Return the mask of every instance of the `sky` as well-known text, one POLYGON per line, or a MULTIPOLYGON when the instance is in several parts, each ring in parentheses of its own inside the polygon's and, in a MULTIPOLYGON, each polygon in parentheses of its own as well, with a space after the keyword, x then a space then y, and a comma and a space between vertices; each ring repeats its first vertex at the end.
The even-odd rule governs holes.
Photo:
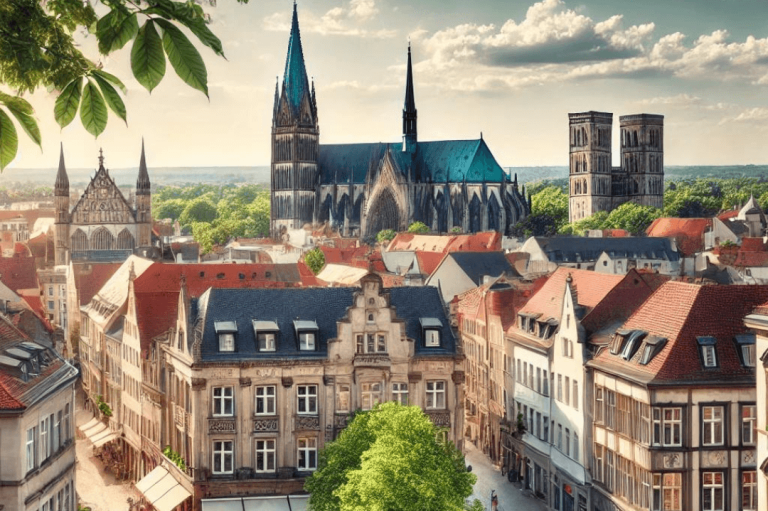
MULTIPOLYGON (((502 166, 568 165, 568 113, 595 110, 614 113, 614 165, 618 165, 618 116, 643 112, 665 115, 665 165, 767 164, 768 152, 763 150, 768 132, 768 3, 764 0, 539 0, 418 0, 299 0, 298 12, 307 71, 316 85, 321 143, 393 142, 401 139, 407 45, 412 44, 419 140, 484 138, 502 166)), ((269 165, 271 118, 276 78, 283 78, 293 0, 252 0, 244 6, 232 0, 218 0, 218 5, 206 8, 212 19, 210 27, 222 39, 226 60, 197 44, 207 66, 210 98, 182 83, 168 64, 165 78, 150 95, 131 75, 129 46, 107 57, 97 55, 95 37, 84 34, 77 35, 83 50, 127 84, 128 126, 111 113, 107 131, 95 140, 77 120, 61 131, 52 119, 56 91, 39 90, 29 96, 43 133, 43 152, 21 133, 19 153, 11 168, 56 168, 62 142, 68 168, 97 168, 98 149, 103 146, 106 167, 137 168, 143 136, 148 166, 162 167, 269 165)))

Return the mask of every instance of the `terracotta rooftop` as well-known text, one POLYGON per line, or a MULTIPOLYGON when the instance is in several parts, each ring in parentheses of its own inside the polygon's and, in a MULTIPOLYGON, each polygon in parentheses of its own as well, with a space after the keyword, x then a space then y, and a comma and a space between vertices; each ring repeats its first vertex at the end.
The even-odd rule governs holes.
POLYGON ((85 264, 79 263, 72 264, 73 269, 75 284, 78 294, 79 304, 82 306, 87 305, 104 285, 120 267, 122 263, 89 263, 85 264))
POLYGON ((473 234, 449 235, 424 235, 404 233, 397 234, 387 247, 387 251, 408 251, 439 252, 444 253, 460 251, 501 251, 501 234, 497 232, 481 232, 473 234))
POLYGON ((38 285, 35 262, 35 258, 17 255, 13 257, 4 258, 0 257, 0 280, 8 287, 14 291, 21 289, 36 288, 38 285))
POLYGON ((639 364, 643 350, 641 346, 629 361, 611 353, 609 349, 602 349, 591 364, 618 374, 637 374, 649 382, 715 381, 754 380, 754 369, 743 367, 734 339, 736 335, 747 332, 743 322, 745 317, 768 300, 768 286, 710 285, 701 285, 670 281, 658 289, 620 328, 626 331, 640 330, 658 338, 667 338, 666 343, 647 365, 639 364), (703 368, 697 340, 699 336, 716 337, 716 348, 717 368, 703 368))
POLYGON ((658 218, 647 228, 646 233, 649 237, 662 237, 673 238, 676 240, 678 249, 683 255, 690 256, 704 249, 704 234, 712 225, 712 220, 708 218, 658 218))

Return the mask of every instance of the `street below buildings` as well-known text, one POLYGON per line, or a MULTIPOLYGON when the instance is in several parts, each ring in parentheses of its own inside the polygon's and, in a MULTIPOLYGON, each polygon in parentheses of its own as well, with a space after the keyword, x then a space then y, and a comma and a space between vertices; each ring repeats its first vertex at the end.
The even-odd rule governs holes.
POLYGON ((544 503, 529 494, 521 491, 519 483, 510 483, 506 476, 502 476, 500 470, 494 467, 489 458, 470 442, 465 441, 466 453, 465 458, 466 464, 472 466, 472 472, 478 477, 475 485, 473 494, 470 498, 470 502, 478 498, 485 506, 486 511, 491 509, 490 498, 493 489, 498 497, 498 511, 546 511, 547 507, 544 503))
MULTIPOLYGON (((118 480, 104 469, 102 462, 93 456, 93 446, 89 440, 77 437, 76 444, 76 488, 80 505, 84 507, 88 507, 93 511, 129 511, 128 497, 137 500, 140 495, 130 482, 122 482, 118 480)), ((83 409, 82 393, 78 390, 77 397, 76 420, 77 427, 86 423, 93 418, 92 413, 83 409)))

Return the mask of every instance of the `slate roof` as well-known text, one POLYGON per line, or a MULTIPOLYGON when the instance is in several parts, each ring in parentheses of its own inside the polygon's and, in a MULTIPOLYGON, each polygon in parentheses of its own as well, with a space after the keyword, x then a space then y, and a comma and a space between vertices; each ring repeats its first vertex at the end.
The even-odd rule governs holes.
POLYGON ((679 253, 673 250, 670 242, 667 238, 651 237, 600 238, 578 237, 563 237, 550 238, 540 237, 534 239, 546 254, 550 262, 559 263, 568 263, 596 261, 604 251, 613 258, 619 257, 657 259, 672 261, 679 261, 679 253))
POLYGON ((646 230, 646 234, 650 237, 656 237, 675 238, 678 249, 684 256, 690 256, 703 250, 704 246, 704 233, 712 227, 712 219, 708 218, 657 218, 646 230))
POLYGON ((701 285, 670 281, 658 289, 620 328, 627 330, 644 330, 650 335, 668 339, 659 353, 646 365, 639 364, 642 348, 628 361, 603 349, 590 364, 617 374, 634 374, 648 382, 703 382, 754 381, 754 368, 745 368, 742 364, 734 339, 735 335, 747 332, 743 319, 768 299, 768 286, 701 285), (696 338, 700 336, 711 336, 717 338, 716 351, 718 367, 713 369, 703 367, 696 338))
POLYGON ((495 159, 483 139, 457 140, 417 142, 415 155, 402 151, 402 142, 392 143, 324 144, 319 145, 318 162, 321 184, 345 184, 351 181, 355 184, 364 184, 370 168, 378 168, 379 163, 388 150, 399 168, 406 176, 411 168, 411 179, 417 182, 456 183, 461 182, 476 183, 484 181, 491 182, 501 182, 507 179, 505 172, 495 159))
MULTIPOLYGON (((202 296, 198 302, 200 317, 204 320, 201 354, 204 361, 284 358, 327 358, 327 341, 337 336, 337 322, 346 316, 348 308, 353 305, 354 294, 361 288, 340 287, 334 288, 244 289, 211 289, 202 296), (252 324, 252 320, 276 322, 280 329, 276 352, 258 353, 252 324), (317 350, 312 352, 299 350, 294 325, 296 319, 316 322, 319 330, 316 342, 317 350), (214 324, 218 321, 233 321, 237 323, 236 349, 234 353, 219 353, 214 324)), ((456 343, 436 288, 426 287, 396 287, 387 290, 397 317, 406 322, 406 335, 415 341, 415 354, 421 356, 455 354, 456 343), (443 325, 441 333, 442 348, 425 348, 421 342, 422 336, 420 321, 422 317, 438 318, 443 325)))
POLYGON ((481 282, 484 276, 497 277, 505 273, 509 276, 520 276, 517 272, 511 265, 502 252, 454 252, 447 255, 446 259, 453 259, 470 280, 476 283, 481 282))

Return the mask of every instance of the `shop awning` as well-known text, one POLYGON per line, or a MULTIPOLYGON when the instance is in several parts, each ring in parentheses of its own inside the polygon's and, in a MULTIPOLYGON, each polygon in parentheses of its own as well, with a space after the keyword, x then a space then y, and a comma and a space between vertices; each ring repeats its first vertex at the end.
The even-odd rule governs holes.
POLYGON ((100 436, 99 440, 93 440, 94 447, 100 447, 109 442, 118 438, 120 432, 111 432, 104 436, 100 436))
POLYGON ((171 511, 185 500, 192 495, 164 468, 159 466, 154 469, 136 484, 136 488, 141 492, 157 511, 171 511))
POLYGON ((82 430, 84 434, 89 441, 93 442, 98 439, 109 434, 109 430, 105 424, 101 421, 97 421, 96 424, 87 429, 82 430))
POLYGON ((85 431, 94 426, 101 421, 94 417, 91 420, 84 424, 80 426, 77 427, 79 428, 81 432, 85 433, 85 431))
POLYGON ((201 501, 202 507, 202 511, 307 511, 309 495, 296 495, 284 496, 265 496, 255 497, 204 499, 201 501))

